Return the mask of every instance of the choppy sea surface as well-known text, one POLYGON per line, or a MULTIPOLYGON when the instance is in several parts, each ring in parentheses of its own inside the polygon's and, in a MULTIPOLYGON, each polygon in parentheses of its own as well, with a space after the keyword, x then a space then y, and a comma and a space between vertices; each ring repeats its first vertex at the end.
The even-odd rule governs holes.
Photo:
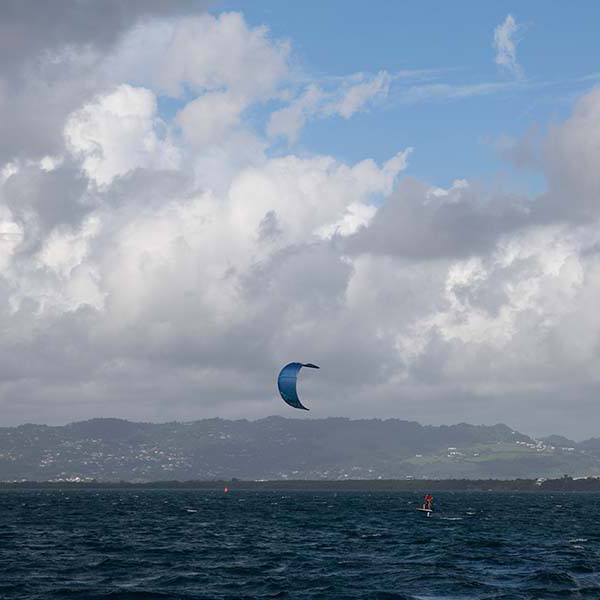
POLYGON ((414 493, 246 492, 232 490, 228 493, 190 490, 50 491, 0 491, 0 599, 110 599, 114 600, 193 599, 374 599, 389 600, 528 599, 581 598, 600 599, 600 494, 435 493, 435 511, 431 519, 416 511, 422 496, 414 493))

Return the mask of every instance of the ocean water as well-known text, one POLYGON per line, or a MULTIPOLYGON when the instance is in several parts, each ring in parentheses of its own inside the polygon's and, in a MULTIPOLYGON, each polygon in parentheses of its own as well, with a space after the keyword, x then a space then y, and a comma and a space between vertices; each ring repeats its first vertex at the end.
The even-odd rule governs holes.
POLYGON ((109 599, 113 600, 194 599, 376 599, 387 600, 528 599, 581 598, 600 599, 600 494, 435 493, 435 514, 429 519, 415 510, 422 498, 416 493, 246 492, 232 490, 228 493, 189 490, 57 491, 0 491, 0 599, 109 599))

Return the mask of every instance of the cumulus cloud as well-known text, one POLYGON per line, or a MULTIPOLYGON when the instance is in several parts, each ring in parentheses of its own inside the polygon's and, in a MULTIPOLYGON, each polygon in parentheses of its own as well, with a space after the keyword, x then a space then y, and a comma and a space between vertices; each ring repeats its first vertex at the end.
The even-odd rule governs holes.
POLYGON ((494 40, 493 44, 496 51, 495 63, 515 78, 520 79, 524 77, 524 72, 522 67, 517 61, 517 46, 518 40, 515 39, 515 34, 522 28, 517 23, 513 16, 509 14, 503 22, 494 29, 494 40))
MULTIPOLYGON (((224 191, 195 188, 193 175, 170 189, 167 172, 159 171, 164 151, 154 136, 155 109, 150 91, 123 85, 73 113, 64 130, 73 154, 81 159, 81 172, 98 185, 89 188, 82 179, 74 200, 86 199, 87 211, 69 224, 57 214, 37 246, 27 255, 13 261, 3 274, 11 290, 3 311, 9 319, 31 303, 37 315, 32 333, 32 344, 21 349, 35 356, 46 347, 45 332, 52 326, 53 343, 77 348, 78 363, 69 365, 67 355, 56 354, 52 359, 56 390, 70 388, 72 379, 89 382, 78 404, 70 393, 61 395, 61 403, 70 397, 84 416, 88 410, 133 415, 142 403, 157 419, 166 412, 157 389, 165 390, 160 370, 180 373, 173 390, 182 406, 173 413, 182 416, 189 410, 194 388, 214 395, 199 405, 210 411, 218 400, 221 414, 236 410, 227 404, 232 387, 223 388, 217 373, 239 380, 239 390, 262 397, 262 372, 274 368, 278 358, 266 349, 273 344, 287 344, 293 353, 297 338, 290 332, 275 336, 274 321, 281 326, 296 311, 311 317, 310 330, 319 329, 324 309, 330 313, 340 305, 351 266, 328 239, 333 234, 348 234, 374 212, 373 200, 389 193, 399 172, 407 166, 404 152, 379 166, 370 159, 349 166, 327 156, 297 157, 293 155, 248 163, 234 174, 224 191), (146 378, 154 369, 161 382, 143 403, 129 382, 133 372, 146 378), (126 408, 101 400, 119 382, 128 388, 126 408), (313 292, 299 294, 296 303, 290 293, 311 287, 313 292), (158 176, 164 195, 156 193, 158 176)), ((19 390, 40 402, 51 392, 40 390, 19 370, 7 374, 2 388, 7 396, 19 390)), ((22 206, 12 191, 20 174, 31 179, 32 173, 14 172, 6 178, 7 210, 22 206)), ((30 167, 39 178, 62 172, 65 166, 48 173, 39 165, 30 167)), ((7 219, 15 219, 16 212, 7 212, 7 219)), ((308 329, 303 338, 309 351, 308 329)), ((24 227, 33 227, 23 216, 24 227)))
MULTIPOLYGON (((295 138, 308 119, 334 117, 348 118, 386 98, 390 79, 386 73, 354 76, 330 86, 314 79, 284 103, 291 78, 291 44, 274 39, 266 28, 249 26, 241 15, 172 14, 161 20, 159 7, 146 20, 130 17, 110 35, 72 34, 73 47, 90 38, 89 70, 75 54, 36 83, 49 91, 56 80, 66 89, 79 90, 84 69, 90 87, 59 102, 43 138, 1 138, 0 188, 0 399, 6 424, 33 420, 58 422, 95 416, 117 416, 148 420, 190 419, 208 416, 259 417, 285 410, 274 394, 273 378, 286 360, 310 360, 325 366, 309 391, 319 398, 317 415, 400 417, 435 422, 514 422, 533 431, 547 432, 561 410, 564 434, 592 434, 580 422, 595 424, 599 366, 600 322, 596 305, 600 287, 598 144, 599 90, 582 97, 570 117, 536 140, 537 161, 546 173, 547 191, 532 199, 495 191, 461 178, 446 188, 410 176, 410 149, 401 147, 382 163, 367 157, 350 163, 328 155, 273 152, 273 137, 295 138), (256 107, 273 111, 264 128, 252 115, 256 107), (159 109, 164 101, 175 102, 172 112, 159 109)), ((18 91, 39 109, 30 81, 18 91)), ((24 52, 18 75, 41 54, 24 52)), ((63 47, 54 37, 40 47, 63 47)))
POLYGON ((186 85, 197 91, 213 91, 226 88, 249 99, 270 97, 286 70, 289 47, 286 42, 273 42, 269 39, 267 27, 249 28, 240 13, 225 13, 217 17, 206 15, 180 20, 176 24, 156 73, 158 84, 171 95, 179 95, 183 91, 182 86, 186 85))
POLYGON ((167 139, 161 139, 158 132, 161 124, 157 116, 156 98, 151 91, 123 84, 114 91, 102 96, 73 113, 66 123, 64 132, 68 149, 73 154, 81 158, 83 169, 89 178, 99 184, 109 184, 115 177, 140 167, 159 169, 176 169, 179 159, 178 149, 167 139))
POLYGON ((60 153, 62 142, 61 132, 67 115, 104 88, 111 74, 101 68, 107 54, 133 26, 161 17, 182 15, 191 10, 202 10, 204 3, 190 0, 135 0, 125 3, 109 0, 100 4, 70 0, 60 0, 50 3, 30 3, 17 0, 8 0, 0 4, 0 163, 11 159, 13 155, 41 157, 60 153))
POLYGON ((213 92, 204 94, 189 103, 179 112, 177 120, 186 139, 195 146, 204 147, 212 143, 218 142, 227 133, 240 123, 240 115, 246 105, 245 101, 229 92, 213 92))

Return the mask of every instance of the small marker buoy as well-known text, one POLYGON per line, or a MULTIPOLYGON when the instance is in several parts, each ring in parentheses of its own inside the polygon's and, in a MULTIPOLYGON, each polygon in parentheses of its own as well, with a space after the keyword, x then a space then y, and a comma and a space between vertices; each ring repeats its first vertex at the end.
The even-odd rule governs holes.
POLYGON ((227 487, 224 488, 224 493, 228 493, 228 491, 229 491, 227 487))

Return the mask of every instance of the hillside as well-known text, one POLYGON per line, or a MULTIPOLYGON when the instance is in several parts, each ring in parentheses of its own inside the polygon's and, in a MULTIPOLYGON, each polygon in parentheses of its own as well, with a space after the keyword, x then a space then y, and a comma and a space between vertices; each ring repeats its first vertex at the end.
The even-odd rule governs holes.
POLYGON ((98 419, 61 426, 27 425, 0 429, 0 481, 32 480, 44 481, 57 480, 144 481, 202 479, 300 479, 483 478, 556 477, 565 474, 579 476, 600 474, 600 445, 596 438, 579 444, 556 435, 537 441, 504 425, 478 426, 463 424, 435 427, 394 419, 351 420, 343 418, 312 419, 306 420, 270 417, 256 421, 212 419, 183 423, 149 424, 113 419, 98 419))

